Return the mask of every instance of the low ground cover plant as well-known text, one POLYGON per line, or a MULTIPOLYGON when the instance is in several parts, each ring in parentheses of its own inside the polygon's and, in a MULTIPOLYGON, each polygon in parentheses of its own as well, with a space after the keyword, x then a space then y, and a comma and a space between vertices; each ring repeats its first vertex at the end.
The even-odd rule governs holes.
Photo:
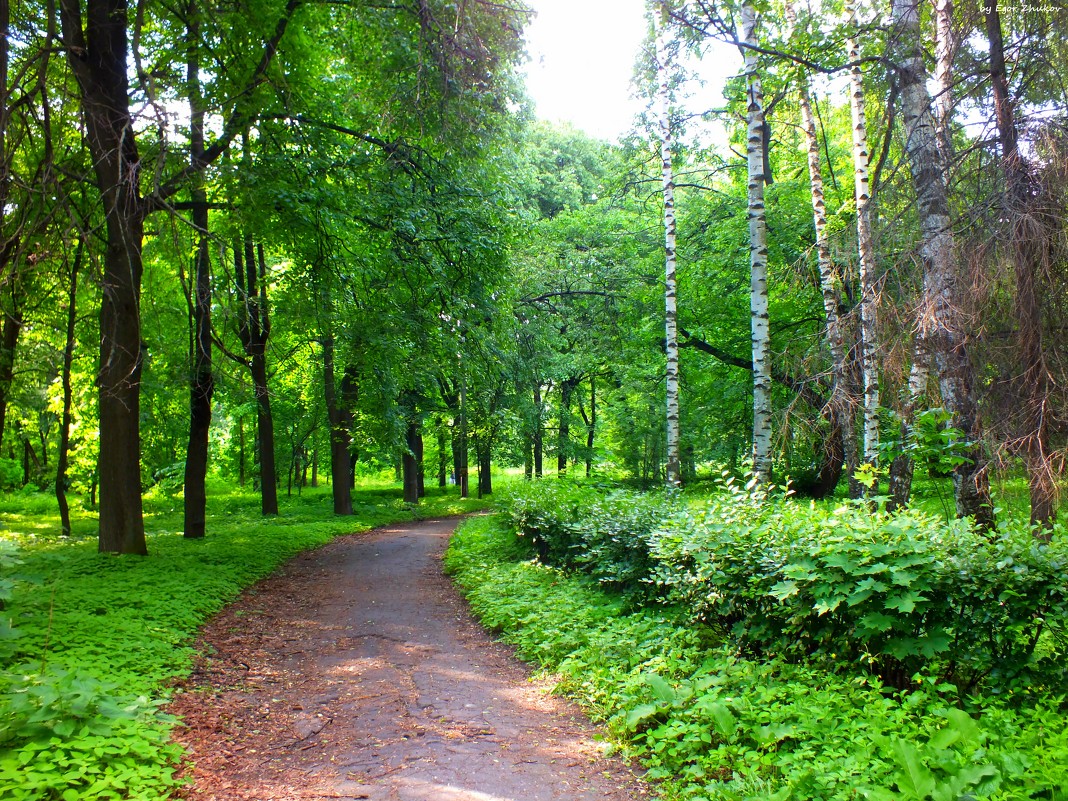
MULTIPOLYGON (((1064 724, 1064 548, 1035 545, 1026 528, 1006 526, 990 537, 916 513, 892 517, 853 507, 823 508, 736 491, 697 501, 664 502, 658 524, 636 527, 647 568, 638 580, 647 587, 643 605, 584 567, 583 545, 596 530, 625 541, 631 535, 593 521, 586 502, 604 492, 586 488, 537 487, 507 502, 501 520, 467 523, 455 539, 447 560, 480 616, 519 646, 521 655, 561 674, 561 685, 607 722, 611 733, 642 759, 671 799, 1068 799, 1068 738, 1064 724), (556 492, 569 499, 557 516, 551 511, 556 492), (545 563, 560 543, 570 556, 545 563)), ((627 495, 613 491, 611 505, 627 508, 627 495)))
POLYGON ((0 551, 0 592, 8 596, 0 615, 17 633, 0 641, 0 800, 48 801, 52 799, 163 799, 175 788, 179 751, 169 740, 174 720, 161 712, 169 684, 190 669, 192 639, 201 623, 247 587, 296 553, 325 543, 339 534, 365 530, 394 521, 469 511, 484 504, 432 492, 417 509, 402 503, 399 490, 371 487, 355 491, 356 516, 338 519, 331 514, 329 491, 309 491, 286 502, 278 518, 259 518, 257 497, 218 486, 209 508, 209 534, 204 540, 185 540, 180 536, 181 504, 167 494, 148 498, 149 558, 127 558, 98 554, 90 526, 77 520, 86 536, 69 540, 57 537, 58 524, 31 503, 32 514, 21 514, 20 498, 0 500, 6 551, 0 551))

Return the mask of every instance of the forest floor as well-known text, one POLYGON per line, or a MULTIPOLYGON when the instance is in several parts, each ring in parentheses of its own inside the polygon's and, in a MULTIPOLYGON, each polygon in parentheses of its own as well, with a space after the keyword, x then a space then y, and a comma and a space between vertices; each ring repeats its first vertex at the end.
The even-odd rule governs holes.
POLYGON ((550 694, 551 681, 531 679, 529 669, 471 619, 461 598, 441 570, 440 559, 457 519, 441 519, 389 526, 369 533, 347 536, 293 559, 276 575, 255 585, 202 630, 195 670, 177 694, 169 710, 185 720, 176 737, 188 749, 190 783, 181 793, 193 801, 281 801, 285 799, 369 799, 373 801, 630 801, 649 792, 626 763, 607 756, 593 728, 578 709, 550 694))

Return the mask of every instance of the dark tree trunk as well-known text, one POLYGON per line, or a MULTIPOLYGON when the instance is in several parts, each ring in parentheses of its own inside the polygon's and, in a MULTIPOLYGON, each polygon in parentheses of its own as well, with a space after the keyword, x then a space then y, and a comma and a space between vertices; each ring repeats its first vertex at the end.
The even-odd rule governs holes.
POLYGON ((402 457, 403 497, 406 502, 416 504, 419 500, 419 465, 418 452, 421 448, 418 424, 413 421, 408 424, 405 441, 406 449, 402 457))
POLYGON ((579 379, 570 377, 562 381, 559 411, 557 449, 557 469, 559 475, 565 475, 567 468, 567 461, 570 449, 570 420, 573 391, 579 383, 579 379))
POLYGON ((584 459, 585 463, 585 474, 587 478, 591 476, 597 417, 597 406, 595 376, 590 376, 590 410, 588 415, 580 399, 579 409, 587 431, 584 459))
POLYGON ((3 313, 3 323, 0 332, 0 447, 2 447, 9 393, 14 374, 14 368, 17 345, 23 323, 21 314, 16 308, 3 313))
POLYGON ((237 421, 238 427, 239 451, 239 485, 243 487, 246 480, 246 450, 244 424, 244 418, 239 416, 237 421))
POLYGON ((341 427, 343 431, 349 468, 348 483, 350 490, 355 488, 355 472, 356 456, 352 450, 352 433, 359 396, 359 376, 356 366, 349 364, 345 369, 342 376, 340 388, 341 394, 340 410, 341 414, 341 427))
POLYGON ((140 464, 140 385, 142 361, 139 302, 142 272, 142 244, 145 207, 139 193, 139 159, 129 107, 127 13, 126 0, 87 0, 84 27, 80 0, 60 0, 64 44, 71 68, 79 86, 88 145, 103 203, 107 241, 101 278, 99 397, 99 551, 133 554, 147 554, 142 511, 140 464))
POLYGON ((444 421, 439 419, 437 424, 436 431, 438 454, 438 462, 437 475, 439 488, 443 488, 447 487, 448 479, 448 449, 449 445, 448 440, 448 431, 444 421))
POLYGON ((273 417, 271 412, 266 361, 266 347, 269 336, 269 323, 265 282, 266 269, 262 245, 258 249, 259 261, 251 238, 245 237, 243 245, 235 244, 235 274, 244 308, 244 314, 239 332, 249 363, 257 409, 257 440, 260 470, 261 511, 263 515, 278 515, 277 479, 273 417))
POLYGON ((62 395, 62 408, 60 426, 55 485, 55 493, 61 521, 62 536, 71 536, 71 525, 69 507, 66 495, 69 452, 70 430, 72 422, 72 389, 71 376, 76 335, 77 310, 76 305, 78 276, 84 251, 84 243, 79 240, 69 278, 67 304, 66 332, 61 375, 62 395))
POLYGON ((468 453, 468 430, 466 412, 466 376, 461 376, 459 399, 460 422, 458 434, 459 441, 456 447, 458 451, 457 468, 457 483, 459 487, 461 499, 469 497, 468 453))
POLYGON ((331 482, 334 514, 339 515, 352 515, 353 510, 349 478, 351 470, 349 445, 350 439, 346 417, 339 404, 335 386, 334 367, 334 336, 323 336, 322 345, 323 351, 324 393, 330 432, 331 482))
POLYGON ((1053 227, 1034 203, 1035 187, 1023 155, 1020 151, 1012 98, 1009 91, 1000 18, 996 0, 984 3, 990 52, 990 73, 1006 183, 1005 210, 1010 228, 1009 239, 1016 282, 1016 309, 1019 350, 1017 377, 1021 411, 1021 449, 1028 476, 1031 505, 1031 522, 1040 525, 1038 536, 1048 540, 1055 517, 1056 486, 1049 448, 1049 378, 1045 360, 1042 329, 1042 312, 1036 282, 1048 260, 1048 245, 1053 227))
POLYGON ((476 444, 476 451, 478 458, 478 497, 480 498, 492 494, 491 461, 491 443, 487 438, 480 438, 476 444))
POLYGON ((190 167, 197 171, 191 194, 192 204, 192 219, 197 245, 191 297, 193 330, 191 359, 190 424, 184 476, 184 537, 189 538, 203 538, 206 530, 206 485, 211 417, 211 404, 214 387, 212 366, 211 315, 211 264, 209 251, 207 198, 200 172, 204 154, 204 122, 205 112, 200 83, 200 28, 196 3, 190 2, 187 32, 187 83, 191 116, 190 131, 190 167))
POLYGON ((415 446, 415 455, 417 470, 418 497, 422 498, 426 496, 425 479, 424 450, 424 443, 420 426, 416 431, 415 446))
POLYGON ((539 478, 543 476, 544 462, 544 434, 542 414, 543 410, 542 401, 541 386, 538 382, 534 388, 533 398, 535 411, 533 438, 533 461, 534 475, 539 478))

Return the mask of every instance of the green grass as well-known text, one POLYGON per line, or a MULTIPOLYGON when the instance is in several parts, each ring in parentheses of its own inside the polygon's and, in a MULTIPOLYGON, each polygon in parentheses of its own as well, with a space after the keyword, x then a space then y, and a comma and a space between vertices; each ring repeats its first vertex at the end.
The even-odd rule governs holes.
POLYGON ((280 498, 281 514, 275 518, 260 517, 258 496, 217 481, 209 488, 208 535, 202 540, 183 539, 181 497, 151 491, 144 500, 149 557, 118 557, 96 553, 94 514, 75 503, 72 538, 61 538, 54 499, 47 495, 18 493, 0 497, 0 542, 16 546, 20 564, 0 566, 0 578, 15 579, 11 600, 0 616, 10 619, 20 635, 0 642, 0 799, 162 799, 173 790, 179 750, 168 740, 174 721, 160 712, 169 684, 190 671, 192 641, 200 625, 247 587, 299 552, 326 543, 337 535, 363 531, 392 522, 462 513, 486 507, 484 502, 432 489, 417 507, 403 502, 399 488, 367 483, 353 492, 355 516, 340 518, 333 516, 329 488, 307 489, 299 496, 280 498))
POLYGON ((664 798, 691 801, 852 801, 924 801, 1068 799, 1068 743, 1062 698, 1046 698, 1026 707, 1014 707, 1002 700, 972 697, 964 710, 946 701, 933 677, 922 678, 909 691, 890 691, 872 677, 846 670, 831 671, 812 665, 742 655, 722 639, 672 608, 633 608, 588 579, 534 562, 530 546, 493 517, 468 520, 453 539, 445 562, 484 623, 516 645, 521 656, 558 675, 561 689, 583 703, 626 751, 641 758, 664 798))

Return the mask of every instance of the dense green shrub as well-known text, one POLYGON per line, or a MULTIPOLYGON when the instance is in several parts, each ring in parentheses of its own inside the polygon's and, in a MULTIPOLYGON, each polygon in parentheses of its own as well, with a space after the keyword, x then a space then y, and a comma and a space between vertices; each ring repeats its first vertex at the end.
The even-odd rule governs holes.
POLYGON ((853 504, 831 509, 784 499, 751 498, 742 493, 723 493, 699 508, 676 513, 654 540, 653 555, 657 564, 654 579, 704 621, 721 626, 749 649, 792 657, 815 656, 865 665, 898 687, 905 687, 916 672, 936 672, 966 695, 982 685, 987 691, 1005 692, 1042 685, 1064 688, 1068 605, 1065 548, 1037 543, 1028 527, 1006 525, 991 534, 979 534, 965 521, 948 522, 910 510, 891 515, 853 504))
POLYGON ((502 502, 502 508, 517 532, 529 538, 543 563, 555 566, 581 569, 603 583, 630 594, 645 592, 652 586, 647 581, 653 568, 650 551, 654 533, 677 507, 673 500, 663 495, 618 490, 606 492, 594 486, 574 484, 562 481, 540 481, 508 493, 502 502))
POLYGON ((751 653, 773 654, 794 660, 815 657, 860 666, 898 687, 907 687, 916 673, 936 674, 963 696, 975 690, 1010 692, 1038 687, 1065 688, 1068 657, 1068 553, 1057 535, 1052 546, 1036 542, 1027 526, 1006 524, 991 534, 977 533, 964 521, 948 522, 914 510, 891 514, 854 504, 831 508, 729 484, 713 497, 686 505, 665 496, 582 487, 560 482, 541 482, 514 490, 503 509, 519 534, 530 538, 544 564, 583 570, 607 585, 689 608, 693 618, 723 631, 751 653))
POLYGON ((509 529, 488 517, 467 522, 453 539, 445 561, 479 616, 517 646, 520 654, 557 673, 561 688, 581 701, 631 753, 640 757, 666 797, 691 801, 856 801, 960 801, 964 799, 1068 801, 1068 735, 1057 696, 1039 700, 1024 708, 996 699, 974 697, 961 709, 940 697, 936 680, 925 678, 906 691, 890 691, 873 676, 829 671, 811 663, 747 657, 675 608, 650 607, 625 612, 616 593, 602 591, 589 579, 537 563, 509 529))

